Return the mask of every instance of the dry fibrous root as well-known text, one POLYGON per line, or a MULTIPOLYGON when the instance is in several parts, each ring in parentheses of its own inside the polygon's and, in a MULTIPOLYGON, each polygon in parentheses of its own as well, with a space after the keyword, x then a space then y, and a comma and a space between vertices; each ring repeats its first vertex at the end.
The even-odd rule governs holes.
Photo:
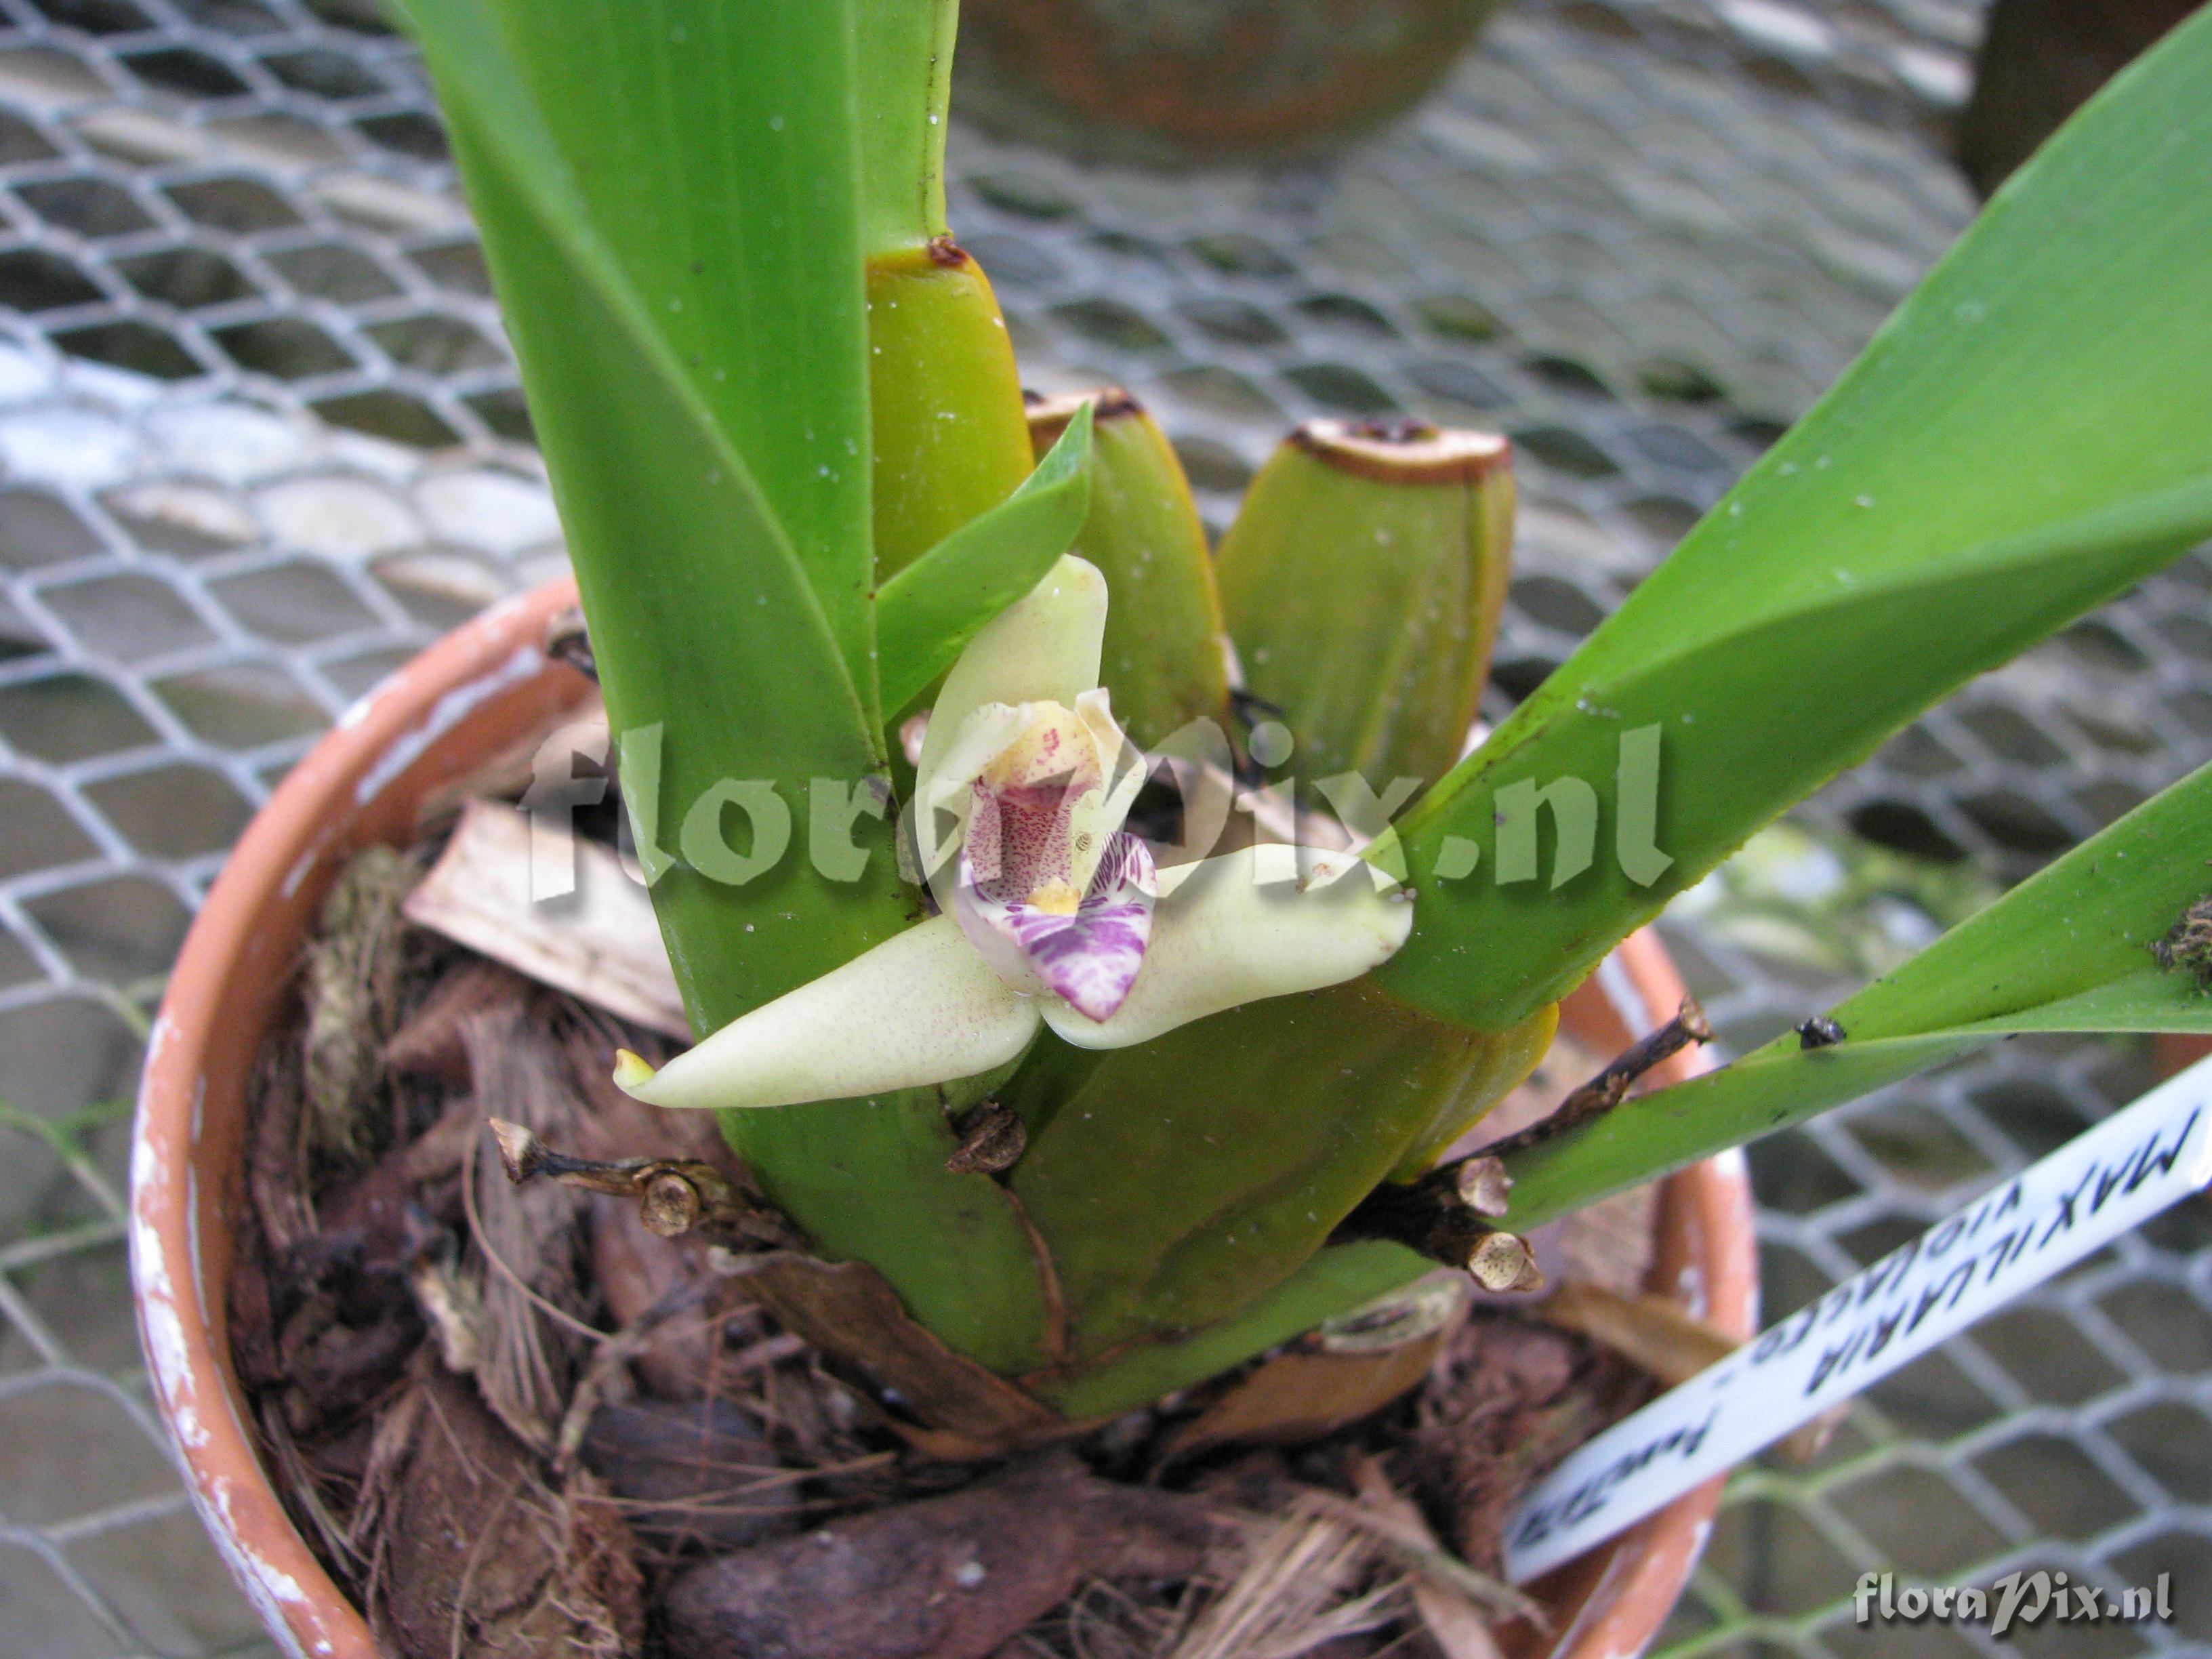
POLYGON ((1686 998, 1675 1016, 1629 1048, 1566 1097, 1553 1114, 1470 1156, 1445 1164, 1412 1182, 1387 1184, 1364 1199, 1336 1231, 1339 1239, 1377 1238, 1395 1242, 1446 1265, 1465 1268, 1486 1290, 1531 1292, 1545 1288, 1545 1279, 1525 1239, 1495 1224, 1510 1209, 1510 1177, 1503 1161, 1506 1156, 1589 1123, 1620 1104, 1636 1081, 1683 1048, 1711 1040, 1711 1028, 1694 999, 1686 998))
POLYGON ((373 1110, 378 1052, 398 1023, 405 933, 398 908, 422 872, 388 848, 374 848, 353 860, 323 903, 319 936, 307 953, 303 988, 307 1024, 303 1041, 306 1109, 301 1127, 309 1153, 328 1163, 358 1166, 391 1132, 373 1110))

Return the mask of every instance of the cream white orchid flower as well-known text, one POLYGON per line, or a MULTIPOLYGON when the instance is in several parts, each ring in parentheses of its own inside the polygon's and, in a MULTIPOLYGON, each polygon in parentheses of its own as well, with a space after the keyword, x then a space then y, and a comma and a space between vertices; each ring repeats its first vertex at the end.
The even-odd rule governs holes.
POLYGON ((1244 1002, 1337 984, 1372 969, 1403 944, 1413 921, 1410 899, 1353 854, 1267 844, 1162 870, 1124 822, 1146 772, 1097 684, 1108 594, 1098 570, 1070 555, 1036 588, 982 629, 950 672, 931 717, 917 767, 914 839, 941 913, 726 1026, 657 1072, 625 1052, 615 1081, 639 1100, 679 1109, 770 1107, 940 1084, 987 1072, 1018 1058, 1043 1024, 1079 1048, 1121 1048, 1244 1002))

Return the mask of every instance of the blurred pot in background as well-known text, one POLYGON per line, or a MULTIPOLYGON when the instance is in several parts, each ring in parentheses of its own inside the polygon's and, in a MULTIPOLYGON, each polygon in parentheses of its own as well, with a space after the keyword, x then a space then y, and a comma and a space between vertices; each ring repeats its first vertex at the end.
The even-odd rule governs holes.
POLYGON ((1068 148, 1158 161, 1196 161, 1218 153, 1305 150, 1376 124, 1418 102, 1449 70, 1458 53, 1496 8, 1498 0, 965 0, 958 60, 961 109, 991 124, 1068 148))
POLYGON ((2075 110, 2122 69, 2197 8, 2203 0, 1995 0, 1978 64, 1975 91, 1960 122, 1958 157, 1979 194, 1988 197, 2075 110))

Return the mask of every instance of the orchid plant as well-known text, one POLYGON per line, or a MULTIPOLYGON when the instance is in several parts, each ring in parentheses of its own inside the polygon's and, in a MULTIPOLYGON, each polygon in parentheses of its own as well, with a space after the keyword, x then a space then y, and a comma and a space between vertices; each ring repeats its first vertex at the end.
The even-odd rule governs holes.
POLYGON ((1118 393, 1027 407, 989 281, 948 233, 942 177, 953 0, 404 0, 447 111, 574 555, 641 850, 680 818, 684 850, 649 860, 654 903, 699 1042, 659 1069, 623 1055, 622 1086, 656 1105, 715 1109, 757 1183, 822 1260, 868 1264, 943 1348, 1042 1409, 1078 1420, 1153 1400, 1401 1288, 1445 1261, 1481 1266, 1534 1224, 2014 1030, 2212 1030, 2201 905, 2212 882, 2212 772, 2179 783, 1836 1011, 1832 1043, 1778 1042, 1706 1077, 1516 1143, 1476 1180, 1449 1149, 1543 1056, 1563 998, 1621 940, 1767 821, 1962 683, 2051 634, 2212 535, 2212 15, 2185 24, 2086 108, 2003 191, 1835 386, 1546 684, 1462 757, 1504 592, 1514 489, 1507 445, 1410 422, 1302 428, 1258 476, 1216 559, 1159 429, 1118 393), (728 780, 768 780, 840 854, 731 883, 714 875, 728 780), (963 1156, 977 1112, 1018 1127, 996 1158, 963 1156), (1620 857, 1589 855, 1608 820, 1620 857))

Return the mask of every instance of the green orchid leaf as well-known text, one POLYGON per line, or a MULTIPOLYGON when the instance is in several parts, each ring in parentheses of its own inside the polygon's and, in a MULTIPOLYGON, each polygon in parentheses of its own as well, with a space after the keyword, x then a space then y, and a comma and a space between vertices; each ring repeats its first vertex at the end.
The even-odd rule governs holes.
MULTIPOLYGON (((576 568, 635 820, 660 824, 653 901, 695 1029, 703 1032, 844 963, 911 922, 915 896, 896 877, 888 825, 861 814, 849 833, 868 860, 856 879, 828 880, 797 856, 741 886, 712 879, 677 852, 691 809, 722 781, 771 780, 795 814, 809 810, 812 779, 856 785, 884 769, 874 689, 863 280, 852 198, 851 21, 848 6, 704 8, 644 0, 567 7, 556 27, 508 0, 409 0, 485 246, 576 568)), ((732 1136, 770 1194, 829 1255, 868 1259, 945 1342, 990 1365, 1022 1370, 1046 1356, 1047 1307, 1028 1237, 1006 1195, 986 1177, 945 1171, 956 1143, 946 1117, 985 1086, 975 1085, 736 1116, 732 1136)))
MULTIPOLYGON (((1586 1127, 1534 1146, 1508 1160, 1515 1182, 1506 1226, 1524 1231, 1579 1206, 1875 1091, 2013 1033, 2212 1031, 2212 992, 2189 962, 2167 969, 2152 950, 2212 888, 2212 766, 2176 785, 1978 913, 1899 969, 1832 1011, 1847 1036, 1840 1043, 1806 1051, 1793 1033, 1709 1075, 1632 1100, 1586 1127)), ((1076 1416, 1115 1411, 1231 1365, 1436 1268, 1435 1263, 1392 1243, 1365 1242, 1319 1249, 1292 1274, 1228 1316, 1175 1341, 1132 1347, 1054 1382, 1044 1391, 1076 1416)))
POLYGON ((1583 1130, 1535 1145, 1510 1163, 1516 1180, 1510 1225, 1524 1226, 1843 1103, 2005 1035, 2036 1032, 2212 1032, 2212 981, 2204 963, 2173 962, 2157 948, 2212 889, 2212 766, 2166 790, 1990 905, 1902 966, 1832 1011, 1845 1040, 1809 1051, 1791 1034, 1711 1074, 1630 1103, 1583 1130))
POLYGON ((1485 928, 1436 964, 1442 985, 1401 971, 1403 956, 1383 971, 1387 983, 1417 1004, 1443 995, 1460 1018, 1486 1026, 1524 1000, 1562 996, 1625 930, 1728 854, 1754 826, 1819 786, 1844 757, 1856 761, 1930 700, 1923 665, 1942 662, 1954 682, 2002 662, 2212 533, 2212 479, 2124 503, 2091 518, 1976 550, 1757 622, 1586 690, 1584 707, 1543 726, 1525 745, 1506 743, 1486 772, 1463 782, 1451 822, 1484 849, 1470 878, 1449 882, 1414 851, 1422 921, 1485 928), (1621 787, 1639 739, 1656 762, 1646 774, 1645 834, 1577 853, 1593 860, 1583 874, 1557 891, 1541 878, 1504 883, 1505 874, 1538 875, 1534 860, 1513 870, 1507 854, 1515 801, 1533 817, 1532 793, 1560 780, 1596 780, 1613 793, 1616 813, 1634 791, 1621 787), (1672 860, 1656 883, 1637 885, 1636 857, 1672 860), (1877 653, 1889 672, 1869 672, 1868 653, 1877 653), (1850 688, 1829 696, 1808 687, 1850 688))
POLYGON ((857 91, 861 167, 861 227, 864 248, 871 257, 897 248, 918 248, 946 232, 944 162, 958 0, 867 0, 856 9, 857 91))
MULTIPOLYGON (((861 133, 861 243, 866 264, 875 567, 878 584, 885 583, 972 520, 1003 502, 1033 470, 1019 373, 1002 312, 981 264, 952 241, 945 216, 943 164, 957 0, 867 0, 856 9, 857 97, 861 133)), ((892 716, 903 699, 887 696, 883 713, 892 716)))
MULTIPOLYGON (((519 62, 531 45, 556 70, 561 52, 514 8, 417 0, 410 13, 441 94, 519 357, 594 635, 612 722, 618 734, 662 728, 657 816, 671 828, 720 780, 766 777, 801 790, 810 776, 863 778, 883 766, 873 712, 849 672, 843 644, 781 507, 736 440, 741 430, 708 396, 714 370, 685 363, 679 310, 653 301, 641 270, 653 264, 623 238, 647 222, 577 190, 578 168, 545 113, 555 95, 533 85, 519 62)), ((872 861, 874 876, 845 886, 817 880, 797 864, 743 887, 713 883, 680 860, 654 886, 655 902, 695 1025, 704 1030, 836 964, 904 923, 907 908, 886 847, 872 861)), ((866 466, 851 481, 866 549, 866 466)), ((700 48, 742 57, 738 43, 710 33, 700 48)), ((848 284, 859 291, 856 252, 848 284)))
POLYGON ((1392 991, 1437 1013, 1499 1030, 1575 983, 1620 939, 1766 821, 1945 694, 2117 592, 2212 532, 2212 14, 2185 24, 2089 104, 2000 194, 1840 381, 1529 701, 1400 824, 1421 894, 1415 935, 1382 975, 1392 991), (1531 837, 1540 816, 1570 843, 1539 878, 1531 837), (1587 867, 1576 871, 1593 817, 1598 832, 1587 867))
POLYGON ((1106 1417, 1146 1404, 1198 1381, 1217 1375, 1439 1268, 1436 1264, 1395 1243, 1367 1243, 1324 1249, 1316 1253, 1289 1279, 1255 1297, 1234 1316, 1202 1328, 1154 1342, 1135 1343, 1089 1367, 1031 1385, 1031 1389, 1073 1419, 1106 1417))
MULTIPOLYGON (((485 141, 520 152, 505 118, 521 118, 532 130, 530 186, 541 201, 563 197, 570 216, 587 224, 696 403, 739 456, 787 536, 865 702, 870 698, 868 410, 853 9, 849 0, 799 6, 701 6, 681 0, 568 0, 554 20, 525 0, 408 0, 447 107, 475 111, 485 141)), ((485 223, 493 252, 520 227, 485 223)), ((722 580, 742 581, 748 562, 741 554, 722 580)), ((712 581, 712 564, 694 567, 695 582, 712 581)))
POLYGON ((892 577, 878 594, 878 673, 885 715, 892 720, 939 678, 987 622, 1033 588, 1075 541, 1091 507, 1092 448, 1092 411, 1086 404, 1027 479, 1005 501, 977 516, 892 577))
POLYGON ((1525 1075, 1547 1046, 1553 1022, 1540 1018, 1533 1032, 1492 1036, 1428 1018, 1361 980, 1307 994, 1258 1000, 1132 1047, 1082 1057, 1042 1042, 1030 1062, 1046 1079, 1017 1075, 1004 1097, 1033 1116, 1028 1149, 1007 1179, 1056 1261, 1075 1356, 1085 1359, 1128 1348, 1160 1332, 1198 1329, 1232 1315, 1310 1259, 1340 1218, 1440 1127, 1471 1121, 1525 1075), (1030 1096, 1051 1102, 1048 1116, 1030 1096))

